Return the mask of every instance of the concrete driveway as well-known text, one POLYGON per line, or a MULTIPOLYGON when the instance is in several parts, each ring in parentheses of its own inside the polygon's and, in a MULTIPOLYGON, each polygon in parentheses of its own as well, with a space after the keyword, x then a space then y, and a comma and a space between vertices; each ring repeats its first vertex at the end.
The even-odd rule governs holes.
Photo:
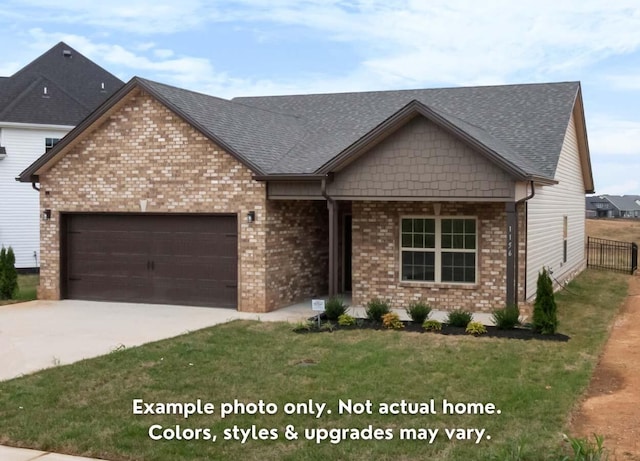
POLYGON ((258 319, 264 321, 298 321, 313 315, 309 303, 303 303, 273 312, 258 314, 242 313, 231 309, 178 306, 63 300, 59 301, 38 301, 0 306, 0 380, 10 379, 45 368, 74 362, 83 359, 106 354, 118 348, 137 346, 141 344, 171 337, 236 319, 258 319))

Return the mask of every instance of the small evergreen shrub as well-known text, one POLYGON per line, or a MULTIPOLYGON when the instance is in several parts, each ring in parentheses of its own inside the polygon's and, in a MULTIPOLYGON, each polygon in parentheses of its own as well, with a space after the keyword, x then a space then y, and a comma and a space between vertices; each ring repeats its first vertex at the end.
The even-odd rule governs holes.
POLYGON ((341 315, 338 318, 338 324, 341 326, 352 326, 356 324, 356 319, 352 316, 346 313, 341 315))
POLYGON ((469 323, 472 319, 472 314, 469 312, 461 309, 457 309, 449 312, 446 323, 452 326, 457 327, 461 327, 465 328, 469 323))
POLYGON ((474 321, 472 321, 467 324, 465 331, 468 334, 474 335, 476 336, 487 333, 487 329, 486 328, 482 323, 474 321))
POLYGON ((532 320, 533 330, 543 334, 552 334, 556 333, 558 324, 557 315, 557 307, 554 296, 552 281, 545 267, 539 274, 537 281, 537 288, 532 320))
POLYGON ((421 302, 412 302, 406 310, 407 313, 413 322, 416 323, 423 324, 430 314, 432 309, 428 304, 421 302))
POLYGON ((382 316, 382 322, 384 327, 388 329, 394 329, 396 330, 404 328, 404 325, 400 319, 398 314, 394 312, 390 312, 382 316))
POLYGON ((501 309, 497 309, 493 311, 492 316, 494 323, 498 329, 506 330, 508 329, 512 329, 520 323, 519 318, 519 311, 518 306, 512 305, 501 309))
POLYGON ((427 331, 437 332, 442 330, 442 323, 436 320, 426 320, 422 325, 423 329, 427 331))
POLYGON ((337 321, 340 316, 346 312, 346 306, 342 299, 338 297, 331 297, 325 304, 325 314, 327 319, 331 321, 337 321))
POLYGON ((12 247, 9 247, 7 251, 3 246, 0 250, 0 299, 12 299, 17 294, 18 286, 18 277, 15 265, 15 256, 12 247))
POLYGON ((367 318, 372 321, 380 323, 382 320, 382 316, 390 312, 390 307, 388 301, 383 301, 377 298, 375 298, 367 303, 366 312, 367 318))

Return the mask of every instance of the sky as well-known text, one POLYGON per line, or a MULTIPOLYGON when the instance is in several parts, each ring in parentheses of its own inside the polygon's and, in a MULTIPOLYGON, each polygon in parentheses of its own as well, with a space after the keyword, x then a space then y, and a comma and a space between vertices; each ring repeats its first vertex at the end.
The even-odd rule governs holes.
POLYGON ((566 81, 581 81, 596 192, 600 194, 640 194, 640 2, 636 0, 467 0, 115 0, 96 2, 84 0, 0 0, 0 76, 9 76, 62 40, 124 81, 137 76, 225 98, 239 96, 364 91, 566 81))

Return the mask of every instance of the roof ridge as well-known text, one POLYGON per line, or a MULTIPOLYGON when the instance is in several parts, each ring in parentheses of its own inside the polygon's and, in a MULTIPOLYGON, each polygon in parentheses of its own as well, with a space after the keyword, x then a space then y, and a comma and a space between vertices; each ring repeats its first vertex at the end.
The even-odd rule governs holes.
POLYGON ((486 85, 462 86, 450 86, 423 88, 408 88, 380 90, 356 91, 316 93, 297 93, 277 95, 249 96, 238 96, 231 99, 232 102, 238 99, 246 100, 253 99, 300 97, 326 96, 333 95, 345 96, 350 95, 361 95, 401 93, 409 93, 419 91, 424 91, 457 90, 465 90, 497 88, 522 87, 545 86, 567 84, 580 84, 580 80, 566 80, 568 81, 523 83, 498 84, 486 85))

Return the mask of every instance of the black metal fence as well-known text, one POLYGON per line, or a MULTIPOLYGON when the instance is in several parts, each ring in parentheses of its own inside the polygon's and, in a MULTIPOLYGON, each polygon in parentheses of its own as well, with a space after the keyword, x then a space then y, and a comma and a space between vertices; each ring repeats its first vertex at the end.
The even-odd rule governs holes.
POLYGON ((624 242, 588 237, 587 242, 587 266, 591 267, 621 272, 633 274, 638 267, 638 248, 637 244, 629 242, 624 242))

